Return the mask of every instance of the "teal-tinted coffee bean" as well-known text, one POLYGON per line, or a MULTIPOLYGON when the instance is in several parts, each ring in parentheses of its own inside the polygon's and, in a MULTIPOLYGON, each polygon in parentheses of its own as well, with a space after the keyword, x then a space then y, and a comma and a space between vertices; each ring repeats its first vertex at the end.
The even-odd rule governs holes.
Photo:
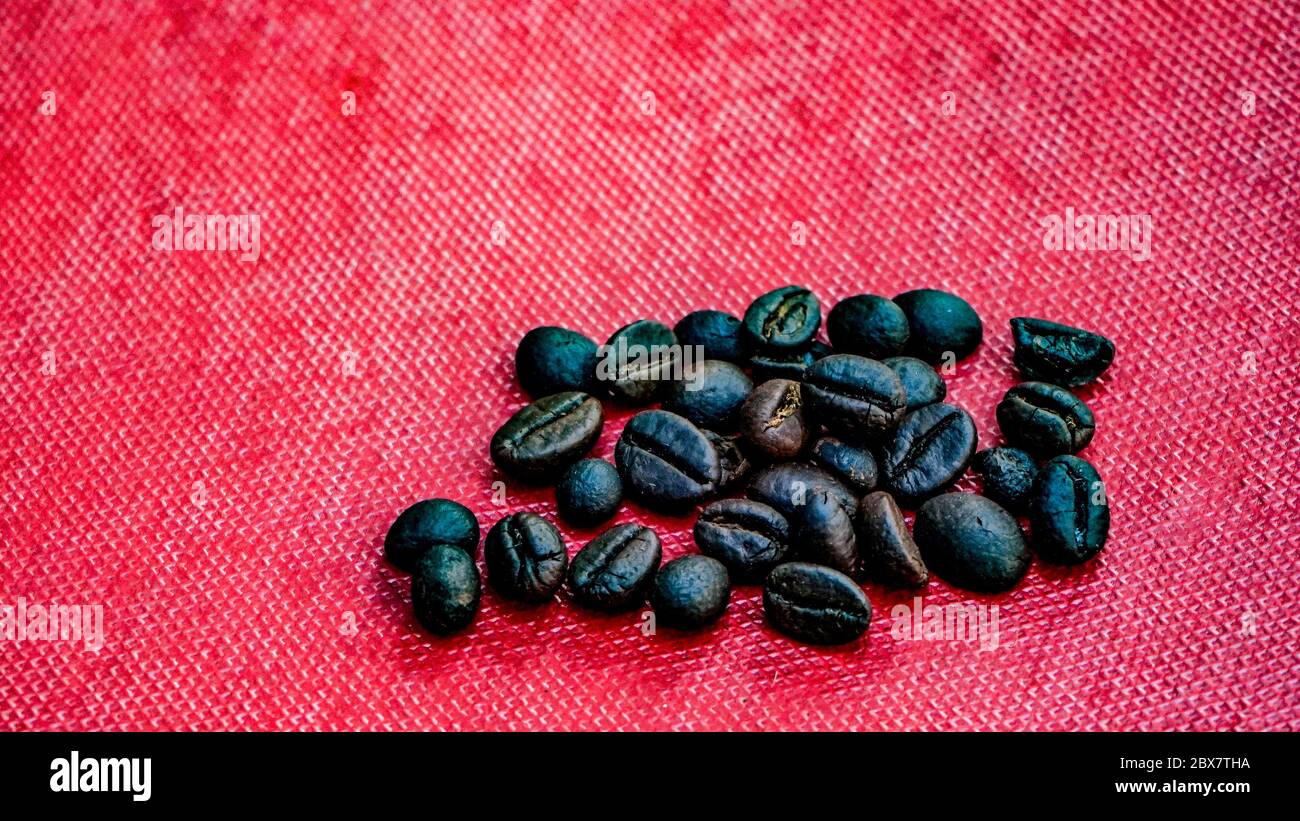
POLYGON ((902 511, 887 492, 877 491, 867 495, 860 503, 857 523, 857 545, 862 573, 868 578, 894 588, 918 588, 927 585, 929 575, 919 550, 906 524, 902 511))
POLYGON ((792 544, 794 555, 800 560, 833 568, 847 575, 855 575, 859 569, 859 558, 852 516, 830 491, 820 490, 811 493, 805 504, 799 506, 794 516, 792 544))
POLYGON ((477 554, 480 531, 478 521, 472 512, 463 505, 448 499, 436 498, 418 502, 402 512, 393 523, 385 537, 385 552, 390 563, 407 572, 412 572, 425 552, 435 544, 453 544, 473 556, 477 554))
POLYGON ((1055 563, 1074 564, 1085 562, 1097 555, 1104 547, 1109 532, 1110 514, 1103 483, 1098 473, 1089 462, 1074 456, 1064 455, 1053 458, 1044 464, 1034 484, 1030 509, 1030 519, 1034 548, 1044 560, 1055 563))
POLYGON ((646 527, 628 523, 616 525, 600 534, 575 555, 569 567, 569 586, 576 602, 585 607, 614 613, 633 608, 644 602, 661 561, 661 543, 654 531, 646 527))
POLYGON ((721 478, 721 467, 717 450, 701 430, 685 418, 662 409, 638 412, 625 426, 615 448, 616 463, 625 488, 630 496, 647 505, 663 511, 678 512, 700 502, 714 493, 721 478))
POLYGON ((850 444, 834 437, 826 436, 817 440, 810 449, 810 454, 814 462, 837 478, 858 495, 862 495, 874 489, 878 481, 878 465, 872 453, 866 448, 850 444))
POLYGON ((961 477, 976 451, 978 435, 974 421, 964 409, 945 403, 935 403, 907 413, 889 444, 883 449, 881 462, 882 484, 900 504, 912 507, 946 489, 961 477))
POLYGON ((1089 331, 1040 319, 1019 317, 1010 320, 1015 345, 1014 362, 1026 378, 1035 381, 1047 382, 1068 387, 1076 387, 1095 380, 1109 367, 1115 357, 1115 346, 1109 339, 1089 331))
POLYGON ((487 533, 484 550, 489 584, 505 598, 530 603, 538 603, 550 600, 563 582, 568 563, 565 545, 561 534, 549 521, 533 513, 519 512, 502 518, 487 533))
POLYGON ((693 554, 681 557, 665 564, 656 575, 651 599, 657 623, 662 626, 685 630, 698 629, 718 619, 726 609, 729 600, 730 582, 726 567, 719 561, 704 555, 693 554))
POLYGON ((694 540, 701 553, 721 561, 738 583, 760 582, 774 566, 785 558, 789 550, 790 532, 787 520, 775 509, 762 503, 743 499, 724 499, 710 504, 701 511, 693 530, 694 540))
POLYGON ((607 520, 617 512, 622 500, 622 481, 615 467, 605 460, 592 458, 579 461, 567 470, 556 487, 557 508, 563 520, 581 527, 587 527, 607 520))
POLYGON ((1013 447, 995 447, 978 452, 972 462, 973 470, 982 477, 984 494, 1008 510, 1018 515, 1026 515, 1034 482, 1039 472, 1038 464, 1029 452, 1013 447))
POLYGON ((799 286, 787 286, 767 293, 757 298, 747 309, 743 321, 747 341, 755 351, 793 351, 803 349, 813 338, 821 322, 820 304, 816 296, 806 288, 799 286))
POLYGON ((775 567, 765 581, 763 597, 764 612, 768 620, 777 630, 802 642, 821 645, 840 644, 855 640, 865 633, 871 621, 872 609, 869 599, 853 580, 841 572, 825 566, 803 562, 789 562, 775 567))
POLYGON ((927 567, 941 578, 958 587, 978 592, 1001 592, 1013 587, 1025 576, 1031 560, 1031 554, 1016 519, 990 499, 972 493, 947 493, 933 498, 923 504, 917 512, 912 533, 927 567))
POLYGON ((662 409, 684 416, 699 427, 727 432, 735 427, 741 406, 753 390, 753 382, 739 367, 729 362, 717 360, 707 360, 685 370, 683 379, 672 383, 662 409))
POLYGON ((798 518, 799 510, 816 491, 829 491, 852 517, 857 511, 857 498, 851 490, 831 474, 817 466, 800 462, 787 462, 766 467, 753 476, 746 491, 747 497, 776 509, 788 520, 793 521, 798 518))
POLYGON ((534 398, 567 391, 596 392, 597 344, 580 333, 562 327, 544 326, 530 330, 520 342, 515 355, 516 374, 523 389, 534 398))
POLYGON ((942 401, 946 397, 947 389, 946 382, 933 366, 915 357, 900 356, 882 360, 883 363, 897 374, 904 387, 907 411, 912 411, 924 406, 942 401))
POLYGON ((881 359, 901 353, 907 343, 910 331, 908 320, 902 309, 891 300, 880 296, 864 294, 849 297, 836 304, 827 317, 827 332, 835 352, 855 354, 875 359, 881 359))
POLYGON ((1040 458, 1076 453, 1084 448, 1092 439, 1095 429, 1094 415, 1087 404, 1062 387, 1042 382, 1026 382, 1011 388, 997 406, 996 414, 1000 429, 1009 442, 1040 458))
POLYGON ((674 379, 681 374, 682 356, 676 335, 666 325, 652 320, 639 320, 617 330, 608 340, 596 370, 597 380, 603 384, 614 399, 624 404, 636 406, 649 404, 663 397, 674 379))
POLYGON ((906 397, 900 380, 893 371, 876 360, 850 354, 834 354, 816 362, 805 371, 803 379, 803 395, 811 418, 838 436, 859 442, 880 436, 893 429, 905 413, 906 397))
POLYGON ((463 550, 455 546, 438 544, 426 551, 415 567, 412 580, 412 597, 414 613, 421 625, 431 632, 440 635, 447 635, 463 629, 471 624, 478 610, 481 591, 479 572, 472 558, 463 550))
POLYGON ((981 320, 969 303, 953 294, 933 289, 918 289, 898 295, 893 300, 907 316, 910 330, 906 353, 932 364, 943 363, 946 353, 951 352, 955 359, 962 359, 972 354, 982 341, 983 329, 981 320))
POLYGON ((591 449, 603 428, 603 412, 600 402, 588 394, 577 392, 566 392, 541 398, 517 412, 498 430, 491 440, 490 451, 493 462, 504 472, 514 477, 528 481, 551 481, 591 449))
POLYGON ((698 346, 702 348, 706 359, 722 360, 743 365, 747 357, 747 348, 744 342, 741 319, 718 310, 698 310, 686 315, 673 329, 679 343, 684 346, 698 346))

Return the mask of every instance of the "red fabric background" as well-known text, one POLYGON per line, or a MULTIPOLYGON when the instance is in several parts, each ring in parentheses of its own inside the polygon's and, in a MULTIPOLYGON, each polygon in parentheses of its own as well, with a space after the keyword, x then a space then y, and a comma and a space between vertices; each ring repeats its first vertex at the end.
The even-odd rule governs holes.
MULTIPOLYGON (((2 438, 0 446, 0 602, 104 604, 107 646, 96 654, 69 643, 3 643, 0 728, 84 729, 275 728, 719 728, 1300 729, 1297 445, 1297 145, 1300 11, 1294 3, 726 2, 98 2, 9 1, 0 6, 2 438), (514 343, 533 324, 568 324, 600 339, 633 318, 675 319, 700 306, 741 311, 755 294, 790 281, 812 285, 828 306, 848 294, 943 286, 969 298, 987 322, 986 344, 950 378, 950 396, 975 414, 984 444, 997 440, 993 404, 1013 381, 1008 318, 1024 314, 1074 322, 1110 334, 1120 354, 1104 380, 1087 391, 1100 431, 1086 453, 1107 480, 1115 524, 1102 559, 1073 571, 1036 565, 1017 591, 976 600, 1001 606, 1001 646, 892 640, 889 607, 911 598, 869 587, 877 612, 867 641, 829 652, 793 644, 763 624, 757 588, 740 588, 717 628, 697 636, 641 635, 637 616, 595 617, 563 601, 536 611, 510 607, 488 592, 476 625, 459 638, 434 640, 413 625, 407 578, 382 562, 382 534, 404 505, 437 494, 464 500, 487 526, 510 510, 553 512, 551 492, 510 487, 507 506, 493 504, 487 438, 523 401, 510 367, 514 343), (1153 257, 1044 251, 1039 219, 1064 210, 1153 215, 1153 257), (262 215, 262 257, 154 251, 149 220, 178 206, 201 213, 262 215), (357 116, 342 116, 342 92, 356 92, 357 116), (55 91, 56 114, 39 114, 43 91, 55 91), (807 244, 791 243, 792 223, 806 224, 807 244)), ((657 528, 669 559, 690 550, 691 518, 663 519, 629 505, 622 516, 657 528)), ((613 412, 597 450, 608 457, 627 412, 613 412)), ((927 603, 973 600, 935 581, 927 603)), ((573 552, 594 533, 564 529, 573 552)))

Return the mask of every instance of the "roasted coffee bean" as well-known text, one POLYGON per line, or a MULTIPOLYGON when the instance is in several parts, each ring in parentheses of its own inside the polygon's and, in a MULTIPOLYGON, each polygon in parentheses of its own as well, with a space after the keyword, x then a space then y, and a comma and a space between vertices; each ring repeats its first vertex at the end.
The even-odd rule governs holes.
POLYGON ((636 406, 650 404, 664 395, 672 381, 682 373, 682 357, 677 338, 671 329, 659 322, 640 319, 617 330, 609 339, 596 370, 597 379, 604 384, 614 399, 625 404, 636 406))
POLYGON ((902 384, 895 373, 878 361, 850 354, 835 354, 818 361, 808 368, 803 379, 804 393, 811 417, 832 432, 856 441, 878 436, 892 429, 905 413, 906 398, 902 384))
POLYGON ((561 327, 545 326, 532 329, 521 340, 515 354, 516 373, 522 388, 534 398, 567 391, 596 392, 596 387, 597 344, 580 333, 561 327))
POLYGON ((603 424, 603 413, 600 402, 591 396, 581 392, 565 392, 541 398, 514 414, 493 436, 490 447, 492 460, 502 471, 517 478, 529 481, 545 481, 556 477, 591 448, 600 434, 603 424))
POLYGON ((907 528, 902 511, 887 492, 879 491, 868 494, 860 503, 857 524, 857 544, 862 572, 870 579, 894 588, 918 588, 927 585, 929 575, 919 550, 907 528))
POLYGON ((958 360, 967 357, 979 346, 983 335, 982 323, 975 311, 966 301, 950 293, 931 289, 918 289, 895 296, 894 301, 908 317, 910 332, 907 353, 932 364, 943 362, 945 352, 951 352, 958 360))
POLYGON ((1102 480, 1093 466, 1081 458, 1066 455, 1056 457, 1045 463, 1034 484, 1030 512, 1033 545, 1043 560, 1055 563, 1072 564, 1085 562, 1098 554, 1105 545, 1110 525, 1110 514, 1102 480))
POLYGON ((686 555, 666 563, 656 575, 652 596, 652 605, 658 625, 685 630, 698 629, 718 619, 726 609, 729 600, 730 582, 727 569, 721 562, 704 555, 686 555))
POLYGON ((1067 387, 1076 387, 1095 380, 1111 365, 1115 354, 1114 344, 1107 338, 1089 331, 1040 319, 1021 317, 1010 320, 1015 345, 1014 363, 1029 380, 1051 383, 1067 387))
POLYGON ((754 386, 749 377, 735 364, 719 360, 707 360, 687 370, 683 379, 672 384, 663 408, 686 418, 700 427, 723 431, 729 430, 735 427, 741 406, 752 391, 754 386))
POLYGON ((811 464, 792 462, 769 466, 754 476, 745 494, 750 498, 773 507, 789 520, 794 519, 811 494, 818 491, 827 491, 833 494, 851 516, 857 512, 857 499, 851 490, 828 472, 811 464))
POLYGON ((530 603, 549 601, 563 583, 568 562, 567 551, 561 534, 549 521, 533 513, 519 512, 502 518, 489 531, 485 540, 484 553, 489 583, 503 598, 530 603))
POLYGON ((810 494, 806 502, 796 513, 792 546, 795 554, 800 560, 830 567, 848 575, 854 575, 858 569, 858 551, 852 518, 838 499, 830 491, 820 490, 810 494))
POLYGON ((767 293, 757 298, 746 311, 743 322, 747 340, 754 350, 787 351, 801 349, 812 339, 820 324, 821 318, 819 300, 809 289, 798 286, 788 286, 767 293))
POLYGON ((784 559, 789 551, 790 537, 789 526, 784 516, 770 506, 754 501, 739 499, 725 499, 712 503, 701 511, 694 527, 694 540, 701 553, 723 563, 738 583, 760 582, 770 569, 784 559))
POLYGON ((404 510, 392 524, 385 538, 385 553, 391 563, 402 570, 412 572, 420 559, 429 548, 438 543, 456 545, 473 557, 477 554, 480 531, 478 521, 472 512, 463 505, 448 499, 436 498, 418 502, 404 510))
POLYGON ((699 346, 703 348, 705 358, 727 361, 742 365, 747 357, 747 350, 743 340, 743 331, 740 319, 718 310, 698 310, 686 315, 673 329, 679 343, 684 346, 699 346))
POLYGON ((884 297, 863 294, 850 297, 837 303, 827 317, 827 333, 836 352, 856 354, 876 360, 902 353, 909 336, 908 319, 899 306, 884 297))
POLYGON ((754 451, 772 460, 788 460, 798 455, 806 443, 811 430, 804 417, 802 388, 800 383, 788 380, 774 379, 759 385, 744 402, 740 414, 741 435, 754 451))
POLYGON ((622 481, 616 468, 605 460, 592 458, 579 461, 570 467, 564 474, 556 488, 557 509, 565 521, 578 526, 587 527, 607 520, 617 512, 622 500, 622 481))
POLYGON ((787 379, 799 381, 808 367, 815 362, 832 354, 833 350, 827 345, 814 339, 807 348, 801 351, 789 353, 757 353, 750 358, 750 364, 754 381, 760 384, 772 379, 787 379))
POLYGON ((1027 514, 1033 484, 1039 472, 1038 465, 1029 453, 1021 449, 1003 446, 983 450, 977 453, 972 462, 972 467, 982 478, 985 495, 1012 513, 1023 515, 1027 514))
POLYGON ((721 478, 721 469, 718 455, 712 444, 696 426, 681 416, 662 410, 640 412, 627 423, 616 445, 615 454, 618 469, 628 493, 648 506, 667 511, 676 511, 697 503, 714 492, 721 478))
POLYGON ((870 602, 864 593, 851 578, 829 567, 803 562, 789 562, 775 567, 766 579, 763 596, 764 612, 770 623, 778 630, 800 641, 811 644, 840 644, 856 639, 866 632, 871 620, 872 610, 870 602))
POLYGON ((827 436, 819 439, 815 442, 810 451, 813 460, 858 495, 864 494, 875 488, 878 480, 878 466, 872 453, 867 449, 846 443, 836 438, 827 436))
POLYGON ((481 590, 479 571, 470 555, 457 546, 438 544, 426 551, 415 567, 412 580, 412 597, 414 613, 418 621, 430 632, 440 635, 448 635, 466 627, 473 621, 478 609, 481 590))
POLYGON ((973 420, 964 409, 945 403, 935 403, 911 412, 903 419, 892 440, 883 451, 881 468, 884 487, 902 504, 911 507, 947 488, 962 475, 975 452, 977 444, 977 431, 973 420))
POLYGON ((1064 388, 1043 382, 1026 382, 1011 388, 997 406, 996 414, 1000 429, 1008 441, 1040 458, 1063 454, 1077 453, 1091 441, 1095 430, 1095 420, 1091 409, 1081 400, 1064 388))
POLYGON ((702 432, 714 447, 719 459, 720 469, 720 477, 716 490, 718 494, 726 493, 737 486, 747 478, 752 468, 751 463, 741 447, 737 437, 725 436, 704 428, 702 432))
POLYGON ((1027 571, 1031 556, 1019 526, 1014 517, 991 500, 973 493, 947 493, 931 499, 921 506, 916 515, 913 534, 928 568, 950 584, 977 592, 1000 592, 1015 586, 1027 571))
POLYGON ((915 357, 902 356, 885 359, 883 363, 897 374, 904 388, 907 410, 911 411, 943 400, 947 393, 946 382, 933 366, 915 357))
POLYGON ((661 546, 658 536, 648 527, 628 523, 613 526, 598 536, 575 555, 569 569, 569 585, 576 602, 592 609, 613 612, 634 608, 644 602, 661 561, 661 546))

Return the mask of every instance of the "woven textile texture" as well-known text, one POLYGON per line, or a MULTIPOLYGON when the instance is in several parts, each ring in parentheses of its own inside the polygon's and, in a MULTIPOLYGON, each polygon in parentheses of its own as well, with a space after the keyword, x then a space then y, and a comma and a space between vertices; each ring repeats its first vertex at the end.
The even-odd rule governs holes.
MULTIPOLYGON (((102 606, 104 646, 96 653, 77 641, 3 641, 0 729, 841 729, 1300 729, 1300 516, 1297 421, 1300 9, 1294 2, 1117 3, 935 2, 359 2, 208 0, 67 2, 8 0, 0 6, 0 262, 0 431, 0 604, 102 606), (463 636, 436 640, 413 623, 407 577, 382 561, 383 533, 402 507, 432 495, 463 500, 487 527, 511 510, 554 513, 552 492, 509 483, 499 499, 486 441, 524 401, 511 367, 515 342, 535 324, 566 324, 600 340, 633 318, 676 319, 701 306, 740 312, 756 294, 788 282, 811 285, 828 307, 847 295, 939 286, 967 297, 986 321, 985 344, 948 377, 951 399, 975 415, 983 446, 999 441, 993 406, 1014 379, 1008 318, 1028 314, 1094 328, 1115 339, 1119 357, 1101 381, 1082 390, 1100 424, 1086 455, 1106 479, 1114 526, 1102 557, 1077 569, 1036 564, 1014 592, 976 597, 934 580, 923 602, 997 605, 998 645, 892 636, 913 596, 868 585, 876 616, 865 641, 829 651, 796 645, 764 624, 758 587, 737 588, 725 618, 705 633, 643 635, 641 614, 594 616, 561 599, 543 609, 514 608, 486 590, 478 620, 463 636), (185 213, 260 217, 260 255, 155 249, 154 216, 185 213), (1049 250, 1043 219, 1064 212, 1151 216, 1150 252, 1049 250)), ((670 559, 691 551, 691 517, 659 517, 629 503, 619 517, 655 527, 670 559)), ((608 458, 629 410, 611 408, 596 453, 608 458)), ((562 528, 572 553, 596 533, 562 528)))

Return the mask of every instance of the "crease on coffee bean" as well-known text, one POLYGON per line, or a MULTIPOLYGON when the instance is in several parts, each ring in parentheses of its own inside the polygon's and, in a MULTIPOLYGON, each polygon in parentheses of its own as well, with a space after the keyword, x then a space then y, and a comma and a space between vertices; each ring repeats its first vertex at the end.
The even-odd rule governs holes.
POLYGON ((799 384, 793 383, 785 388, 780 402, 764 425, 763 430, 769 430, 780 427, 790 418, 796 415, 802 409, 802 403, 799 384))
POLYGON ((705 474, 685 469, 694 467, 688 463, 679 464, 669 457, 678 455, 661 447, 661 444, 651 437, 646 437, 636 430, 625 429, 623 434, 628 444, 636 448, 646 455, 662 462, 667 466, 683 476, 701 485, 709 485, 713 480, 705 474))
POLYGON ((920 436, 915 438, 895 465, 890 468, 890 478, 893 482, 900 476, 910 472, 923 457, 934 441, 956 423, 960 415, 960 411, 952 411, 933 425, 920 436))
POLYGON ((524 441, 553 423, 564 418, 583 405, 589 400, 590 396, 576 396, 565 400, 554 408, 548 408, 539 412, 537 418, 531 421, 519 431, 512 431, 510 436, 506 437, 506 443, 513 447, 517 447, 524 441))
POLYGON ((1089 507, 1090 483, 1087 477, 1076 467, 1072 464, 1064 464, 1064 469, 1071 484, 1073 494, 1074 520, 1072 524, 1076 549, 1083 549, 1087 544, 1091 520, 1089 507))
POLYGON ((845 384, 819 378, 815 375, 804 381, 811 388, 821 392, 829 398, 847 399, 862 402, 885 411, 897 410, 901 406, 891 402, 892 396, 870 392, 860 385, 845 384))
POLYGON ((795 328, 801 327, 807 319, 807 307, 803 300, 805 291, 794 291, 782 296, 781 300, 778 304, 764 319, 762 327, 762 334, 764 339, 769 340, 774 336, 784 331, 784 327, 787 319, 797 312, 795 328))
POLYGON ((826 605, 813 605, 805 604, 796 600, 785 591, 772 590, 771 595, 778 599, 784 607, 790 608, 797 612, 817 616, 827 616, 838 624, 849 626, 854 626, 863 619, 861 614, 856 614, 843 608, 826 605))

